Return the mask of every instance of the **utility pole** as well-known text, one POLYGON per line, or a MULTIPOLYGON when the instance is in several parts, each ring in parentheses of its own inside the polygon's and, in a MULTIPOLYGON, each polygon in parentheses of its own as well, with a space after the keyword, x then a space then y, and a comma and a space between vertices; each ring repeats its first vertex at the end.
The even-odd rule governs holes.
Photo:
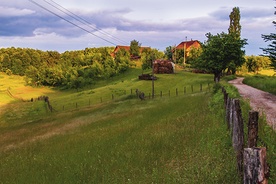
POLYGON ((183 60, 184 67, 186 63, 186 48, 187 36, 184 38, 186 38, 183 46, 184 53, 183 58, 184 62, 183 60))
POLYGON ((152 60, 152 98, 154 98, 154 60, 152 60))

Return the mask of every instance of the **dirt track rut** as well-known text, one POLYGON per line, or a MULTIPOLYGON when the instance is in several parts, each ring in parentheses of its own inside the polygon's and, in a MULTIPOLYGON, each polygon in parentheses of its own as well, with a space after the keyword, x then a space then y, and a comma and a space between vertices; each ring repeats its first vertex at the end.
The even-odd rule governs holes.
POLYGON ((271 94, 252 87, 244 84, 242 82, 244 78, 237 78, 237 79, 230 81, 229 82, 229 83, 234 85, 238 90, 240 94, 243 98, 249 99, 251 108, 256 111, 257 111, 262 114, 263 112, 266 116, 267 122, 270 126, 272 126, 275 131, 276 129, 276 96, 271 94))

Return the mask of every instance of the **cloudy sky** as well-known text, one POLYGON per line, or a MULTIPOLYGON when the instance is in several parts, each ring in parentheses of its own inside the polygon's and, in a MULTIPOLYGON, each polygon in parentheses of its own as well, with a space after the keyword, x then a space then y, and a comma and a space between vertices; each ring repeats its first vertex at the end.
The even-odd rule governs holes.
POLYGON ((173 0, 169 1, 161 0, 1 0, 0 5, 0 47, 25 47, 43 50, 55 50, 61 52, 68 50, 81 50, 87 47, 116 46, 114 45, 129 45, 131 40, 136 40, 144 46, 148 46, 164 51, 166 47, 179 44, 181 41, 194 39, 203 42, 206 40, 205 34, 209 32, 215 34, 228 31, 229 23, 229 15, 234 7, 239 7, 241 15, 242 37, 248 39, 248 44, 245 48, 247 55, 255 55, 262 54, 260 47, 267 47, 260 34, 269 34, 276 31, 272 23, 275 18, 274 12, 275 0, 173 0))

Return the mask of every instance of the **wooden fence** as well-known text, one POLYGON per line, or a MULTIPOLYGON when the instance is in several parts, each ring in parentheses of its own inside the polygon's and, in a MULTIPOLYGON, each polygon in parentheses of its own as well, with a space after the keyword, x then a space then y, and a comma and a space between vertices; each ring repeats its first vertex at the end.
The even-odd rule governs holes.
POLYGON ((268 165, 266 161, 266 153, 267 149, 264 147, 257 147, 258 135, 258 112, 254 111, 250 111, 249 113, 247 138, 247 144, 245 147, 244 132, 244 125, 240 103, 239 99, 234 99, 230 98, 225 88, 221 88, 224 95, 224 106, 226 110, 226 117, 225 117, 228 129, 231 133, 232 143, 236 155, 237 165, 238 172, 242 179, 244 184, 264 184, 268 183, 269 170, 268 165))
MULTIPOLYGON (((107 95, 103 95, 103 96, 96 99, 91 96, 91 99, 88 98, 84 100, 72 100, 72 102, 71 103, 61 104, 59 102, 55 102, 55 100, 51 100, 51 104, 54 111, 63 111, 81 108, 84 107, 88 107, 92 105, 109 102, 125 97, 131 95, 134 99, 136 96, 136 89, 130 89, 128 90, 120 91, 119 95, 115 93, 111 93, 107 95)), ((181 87, 181 88, 169 89, 165 91, 159 90, 155 90, 154 97, 155 98, 171 97, 175 97, 183 95, 188 95, 200 93, 209 92, 211 91, 211 85, 206 83, 207 84, 202 84, 185 86, 181 87)), ((141 91, 145 94, 145 99, 152 99, 153 97, 151 91, 150 92, 151 88, 147 91, 141 91)))

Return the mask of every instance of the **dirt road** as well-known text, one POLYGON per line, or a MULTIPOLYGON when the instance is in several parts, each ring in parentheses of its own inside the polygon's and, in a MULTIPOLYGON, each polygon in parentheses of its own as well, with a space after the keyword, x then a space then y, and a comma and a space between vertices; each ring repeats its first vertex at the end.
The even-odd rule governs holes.
POLYGON ((264 113, 266 115, 267 123, 271 126, 272 126, 275 131, 276 129, 276 96, 266 92, 257 89, 247 85, 243 84, 242 82, 244 78, 238 78, 236 79, 228 82, 234 85, 238 90, 240 94, 243 98, 249 99, 251 108, 256 111, 260 113, 264 113))

